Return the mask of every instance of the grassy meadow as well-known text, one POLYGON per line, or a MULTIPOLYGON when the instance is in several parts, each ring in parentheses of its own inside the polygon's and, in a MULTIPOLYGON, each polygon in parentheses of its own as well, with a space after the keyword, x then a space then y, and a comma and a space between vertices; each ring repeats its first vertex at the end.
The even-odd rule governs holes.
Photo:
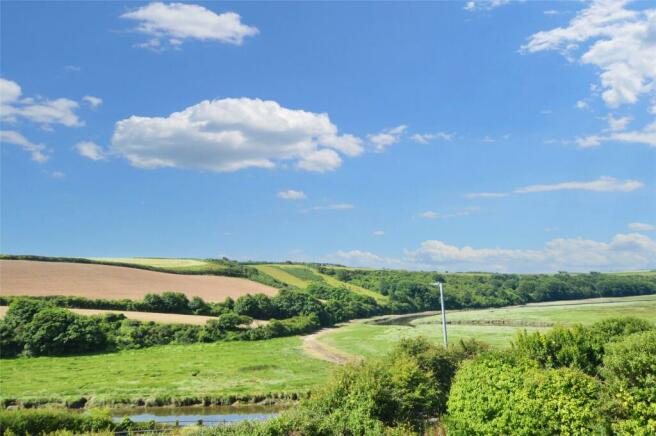
POLYGON ((48 400, 56 403, 86 397, 96 403, 133 402, 139 399, 225 398, 231 396, 246 396, 282 393, 303 393, 325 380, 332 367, 331 363, 304 356, 300 337, 291 337, 251 342, 221 342, 205 344, 159 346, 146 349, 123 351, 115 353, 79 356, 3 359, 0 363, 0 398, 27 401, 48 400))
MULTIPOLYGON (((448 324, 448 333, 450 342, 471 338, 483 341, 497 348, 507 347, 518 332, 525 329, 530 332, 550 328, 543 325, 551 324, 572 325, 577 323, 589 324, 611 317, 634 316, 656 323, 656 295, 580 300, 558 302, 540 303, 523 306, 492 309, 447 312, 448 321, 464 322, 461 324, 448 324), (507 325, 468 325, 466 321, 481 322, 504 321, 507 325)), ((393 348, 394 344, 402 338, 409 338, 423 336, 440 343, 443 342, 440 315, 414 319, 407 325, 377 325, 356 321, 320 336, 318 340, 331 348, 344 353, 367 357, 381 355, 393 348)))
POLYGON ((261 264, 255 266, 259 271, 270 276, 283 283, 302 289, 304 289, 314 281, 322 281, 331 286, 338 287, 344 287, 357 294, 371 297, 379 302, 386 302, 390 299, 379 293, 354 284, 341 281, 329 275, 323 274, 310 266, 298 264, 261 264))

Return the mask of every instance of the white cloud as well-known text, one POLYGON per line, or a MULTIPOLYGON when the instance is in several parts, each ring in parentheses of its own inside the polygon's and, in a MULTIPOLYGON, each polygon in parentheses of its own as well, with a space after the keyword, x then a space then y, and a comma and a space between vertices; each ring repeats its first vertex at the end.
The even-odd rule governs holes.
POLYGON ((373 233, 374 236, 384 236, 385 234, 386 233, 382 230, 375 230, 373 233))
POLYGON ((93 96, 87 95, 82 98, 82 100, 87 103, 91 106, 91 108, 95 109, 102 105, 103 101, 101 98, 93 96))
POLYGON ((80 142, 75 145, 75 148, 81 156, 82 156, 95 161, 103 160, 106 158, 106 154, 102 147, 90 141, 83 141, 85 142, 80 142))
POLYGON ((468 11, 487 10, 493 9, 511 3, 511 0, 472 0, 465 3, 464 9, 468 11))
POLYGON ((21 134, 15 131, 8 131, 4 130, 0 132, 0 142, 17 145, 26 151, 30 153, 32 160, 38 163, 45 163, 50 157, 46 154, 47 150, 46 146, 42 144, 36 144, 31 142, 21 134))
POLYGON ((503 192, 479 192, 475 193, 470 193, 465 195, 465 197, 470 199, 483 198, 500 198, 508 196, 510 194, 503 192))
POLYGON ((526 44, 522 47, 522 52, 531 53, 548 50, 557 50, 572 61, 583 44, 589 43, 579 56, 582 63, 596 66, 600 71, 599 75, 603 100, 608 106, 613 108, 623 104, 633 104, 644 94, 653 93, 655 89, 656 71, 656 9, 633 10, 625 8, 630 0, 597 0, 592 2, 572 19, 567 26, 539 32, 531 36, 526 44))
POLYGON ((612 177, 603 176, 596 180, 587 182, 574 181, 551 184, 540 184, 528 186, 516 189, 515 192, 520 194, 531 193, 546 192, 564 190, 581 190, 599 192, 630 192, 638 189, 644 186, 642 182, 634 180, 619 180, 612 177))
POLYGON ((400 125, 393 128, 384 129, 380 132, 376 134, 371 134, 367 135, 367 137, 373 146, 375 151, 379 152, 383 152, 387 147, 396 143, 400 141, 401 137, 408 127, 405 125, 400 125))
POLYGON ((276 102, 245 98, 229 98, 217 100, 207 100, 165 117, 148 117, 134 116, 117 122, 112 139, 112 151, 124 157, 134 166, 147 169, 169 167, 218 171, 235 171, 247 168, 273 168, 280 162, 295 162, 297 168, 308 171, 322 172, 336 170, 341 164, 342 160, 338 152, 348 156, 355 156, 363 152, 360 139, 352 135, 338 135, 338 129, 330 120, 328 115, 284 108, 276 102))
POLYGON ((588 109, 589 109, 589 103, 583 100, 578 100, 576 103, 576 108, 581 110, 588 109))
POLYGON ((150 40, 138 46, 146 48, 160 49, 166 44, 172 47, 179 47, 184 40, 193 39, 205 41, 214 41, 237 45, 241 45, 245 37, 254 36, 259 32, 256 27, 243 24, 240 15, 231 11, 219 14, 199 5, 178 3, 167 3, 155 2, 126 13, 120 17, 138 21, 136 30, 150 36, 150 40))
POLYGON ((64 173, 60 171, 54 171, 49 175, 53 178, 57 179, 61 179, 65 178, 65 173, 64 173))
POLYGON ((341 250, 328 256, 328 259, 338 263, 345 263, 351 266, 358 266, 377 267, 381 268, 398 266, 402 263, 399 260, 380 256, 368 251, 356 250, 345 251, 341 250))
POLYGON ((277 194, 278 197, 285 200, 301 200, 306 198, 305 192, 293 190, 289 190, 283 191, 279 191, 277 194))
POLYGON ((417 215, 421 218, 428 219, 437 219, 439 216, 439 214, 433 211, 425 211, 420 213, 417 215))
POLYGON ((60 124, 69 127, 78 127, 84 124, 74 112, 79 106, 78 102, 65 98, 59 98, 54 100, 44 99, 39 97, 33 98, 21 98, 22 94, 22 89, 17 83, 6 79, 0 78, 0 119, 5 122, 13 123, 20 119, 24 119, 41 125, 47 128, 55 124, 60 124))
POLYGON ((450 141, 456 136, 453 133, 437 132, 435 133, 415 134, 410 137, 414 141, 418 143, 425 144, 429 143, 433 140, 437 140, 450 141))
POLYGON ((630 230, 638 232, 656 231, 656 225, 644 223, 636 222, 628 224, 628 227, 630 230))
POLYGON ((623 130, 627 127, 632 120, 632 117, 628 116, 620 117, 616 118, 610 113, 606 118, 608 125, 608 130, 615 132, 623 130))
POLYGON ((656 267, 656 242, 644 235, 632 233, 630 234, 618 234, 608 243, 576 238, 559 238, 548 241, 542 249, 535 250, 523 249, 458 247, 438 240, 430 240, 423 242, 417 250, 406 252, 406 262, 414 264, 416 268, 443 269, 454 271, 536 272, 608 270, 627 270, 650 269, 656 267))
POLYGON ((555 226, 553 227, 548 227, 544 228, 544 231, 549 233, 559 231, 560 229, 559 227, 555 226))

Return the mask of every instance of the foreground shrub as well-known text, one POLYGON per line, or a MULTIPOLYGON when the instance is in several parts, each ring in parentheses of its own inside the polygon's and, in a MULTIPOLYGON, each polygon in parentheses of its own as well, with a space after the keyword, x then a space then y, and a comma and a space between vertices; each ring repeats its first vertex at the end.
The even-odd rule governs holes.
POLYGON ((91 411, 87 413, 74 413, 64 410, 34 409, 23 409, 14 411, 0 410, 0 434, 12 434, 24 436, 47 434, 63 430, 67 430, 75 433, 88 432, 95 432, 111 430, 116 428, 108 411, 91 411))
POLYGON ((600 382, 576 369, 541 369, 531 361, 501 353, 484 355, 473 361, 465 362, 455 377, 448 402, 449 415, 446 420, 449 434, 573 434, 590 433, 602 428, 604 421, 600 411, 599 395, 601 386, 600 382))
POLYGON ((655 326, 644 320, 628 317, 605 320, 586 327, 579 325, 572 328, 556 327, 545 333, 538 332, 530 333, 524 332, 519 334, 513 344, 513 350, 525 357, 534 360, 544 367, 549 368, 571 367, 579 369, 590 375, 596 375, 604 357, 605 345, 633 333, 651 330, 655 326))
POLYGON ((404 340, 388 355, 380 359, 350 364, 338 369, 331 379, 324 387, 294 409, 283 413, 280 417, 264 423, 249 423, 209 430, 210 434, 251 435, 288 435, 292 434, 307 435, 406 435, 424 431, 428 417, 436 417, 445 411, 447 396, 453 376, 461 360, 480 350, 480 345, 475 343, 461 344, 447 351, 421 338, 410 340, 404 340))
POLYGON ((604 364, 601 373, 606 380, 608 390, 606 407, 615 421, 612 426, 614 431, 619 434, 630 435, 641 435, 656 434, 656 331, 649 331, 631 335, 622 340, 609 345, 603 360, 604 364))

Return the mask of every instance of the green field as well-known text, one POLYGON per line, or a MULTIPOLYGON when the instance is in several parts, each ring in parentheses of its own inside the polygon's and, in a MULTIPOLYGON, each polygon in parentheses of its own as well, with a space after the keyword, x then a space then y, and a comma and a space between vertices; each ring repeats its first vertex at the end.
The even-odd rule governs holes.
POLYGON ((323 274, 311 267, 305 265, 295 264, 263 264, 255 266, 259 271, 289 285, 304 289, 314 281, 322 281, 334 287, 344 287, 352 292, 374 298, 380 303, 388 301, 387 297, 363 287, 341 281, 329 275, 323 274))
POLYGON ((0 361, 0 398, 5 399, 62 401, 86 397, 98 402, 133 401, 138 399, 171 398, 199 398, 203 397, 224 398, 231 395, 250 395, 274 393, 303 393, 325 380, 333 366, 329 363, 303 355, 301 338, 292 337, 250 342, 224 342, 205 344, 163 346, 105 354, 82 356, 4 359, 0 361))
MULTIPOLYGON (((656 322, 656 295, 642 296, 554 302, 507 308, 449 312, 446 317, 451 321, 466 322, 472 320, 476 322, 503 321, 511 325, 484 325, 452 324, 448 325, 449 340, 453 342, 461 339, 474 338, 488 343, 494 347, 506 347, 520 330, 536 331, 549 327, 534 327, 533 325, 557 324, 570 325, 577 323, 588 324, 610 317, 633 316, 656 322)), ((443 339, 439 315, 414 320, 408 325, 376 325, 354 322, 321 336, 318 340, 330 347, 348 354, 369 357, 383 354, 391 349, 401 338, 423 336, 441 343, 443 339)))

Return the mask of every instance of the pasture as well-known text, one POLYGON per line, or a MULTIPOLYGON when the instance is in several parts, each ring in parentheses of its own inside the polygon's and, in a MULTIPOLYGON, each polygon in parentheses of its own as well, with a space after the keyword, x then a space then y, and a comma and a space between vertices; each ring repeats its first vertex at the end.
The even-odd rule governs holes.
POLYGON ((303 352, 301 338, 291 337, 250 342, 223 342, 204 344, 162 346, 139 350, 130 350, 107 354, 77 356, 4 359, 0 362, 0 400, 17 399, 21 401, 47 400, 51 402, 62 402, 86 397, 96 404, 123 402, 133 404, 138 400, 160 399, 165 403, 173 399, 226 398, 230 396, 249 396, 289 393, 303 393, 326 380, 332 365, 324 361, 308 357, 303 352))
POLYGON ((272 277, 286 284, 302 289, 304 289, 313 282, 322 281, 333 287, 340 287, 345 288, 354 293, 371 297, 378 301, 379 303, 388 301, 387 297, 379 293, 354 284, 343 282, 329 275, 321 273, 315 269, 309 266, 300 264, 262 264, 255 266, 259 271, 272 277))
POLYGON ((211 275, 189 275, 166 273, 127 267, 78 263, 13 260, 0 260, 0 294, 16 296, 44 296, 53 295, 78 296, 87 298, 122 299, 142 299, 147 293, 160 293, 166 291, 182 292, 189 298, 197 296, 208 302, 222 302, 228 297, 236 298, 246 294, 262 293, 273 296, 278 292, 276 288, 242 278, 211 275))
MULTIPOLYGON (((577 323, 590 324, 610 317, 633 316, 656 323, 656 295, 550 302, 503 308, 447 312, 447 321, 457 323, 448 325, 449 342, 472 338, 483 341, 497 348, 507 347, 518 332, 525 329, 530 332, 547 329, 549 325, 559 324, 569 326, 577 323)), ((409 338, 423 336, 440 343, 443 341, 439 315, 412 320, 406 325, 377 325, 359 321, 355 321, 321 335, 316 339, 332 349, 345 354, 368 357, 381 355, 388 351, 402 338, 409 338)))

